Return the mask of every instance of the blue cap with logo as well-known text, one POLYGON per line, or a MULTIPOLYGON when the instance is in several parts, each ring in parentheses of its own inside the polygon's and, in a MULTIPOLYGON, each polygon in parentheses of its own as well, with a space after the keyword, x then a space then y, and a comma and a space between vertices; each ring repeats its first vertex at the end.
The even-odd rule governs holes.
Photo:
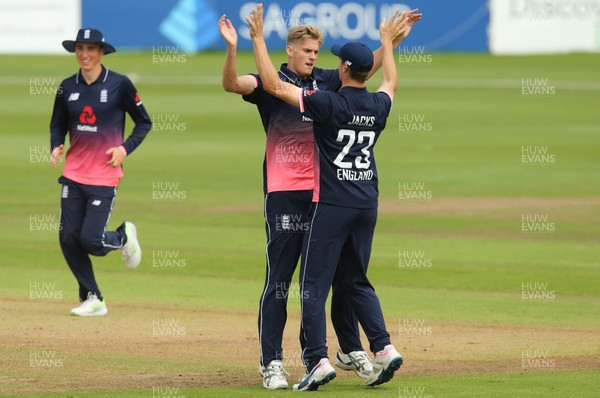
POLYGON ((104 53, 105 55, 116 52, 116 49, 110 44, 106 42, 102 32, 96 29, 90 28, 83 28, 78 31, 77 36, 75 40, 66 40, 62 42, 63 47, 69 52, 73 53, 75 50, 76 43, 89 43, 98 44, 104 47, 105 51, 104 53))
POLYGON ((340 57, 342 61, 352 69, 361 72, 369 72, 372 68, 374 61, 373 53, 369 47, 359 42, 349 42, 343 45, 336 45, 332 46, 331 51, 334 55, 340 57))

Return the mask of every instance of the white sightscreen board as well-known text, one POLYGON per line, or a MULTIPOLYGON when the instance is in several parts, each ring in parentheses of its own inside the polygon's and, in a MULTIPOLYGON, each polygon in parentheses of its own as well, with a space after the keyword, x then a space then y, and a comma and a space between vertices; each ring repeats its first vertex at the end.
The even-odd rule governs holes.
POLYGON ((66 53, 61 44, 63 40, 74 39, 81 24, 81 0, 1 0, 0 5, 0 53, 39 54, 66 53))
POLYGON ((579 52, 600 52, 600 0, 490 0, 489 49, 493 54, 525 54, 579 52))

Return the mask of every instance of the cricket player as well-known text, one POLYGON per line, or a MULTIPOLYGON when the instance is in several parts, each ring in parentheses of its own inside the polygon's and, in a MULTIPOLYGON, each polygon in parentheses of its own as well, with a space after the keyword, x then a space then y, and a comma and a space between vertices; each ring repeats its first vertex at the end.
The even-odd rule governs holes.
POLYGON ((261 3, 246 20, 250 26, 257 66, 264 90, 299 109, 303 116, 312 120, 316 147, 313 200, 310 218, 310 226, 304 238, 300 276, 302 312, 303 358, 307 373, 293 389, 300 391, 315 390, 335 377, 336 373, 327 357, 325 303, 332 283, 341 284, 350 294, 346 296, 367 336, 374 356, 373 370, 366 380, 366 385, 373 386, 389 381, 404 360, 391 343, 378 298, 366 275, 377 216, 378 194, 377 171, 372 150, 386 124, 397 84, 397 76, 393 53, 393 39, 400 35, 408 35, 412 27, 422 16, 414 11, 402 15, 400 24, 396 23, 397 10, 387 24, 383 19, 380 25, 383 65, 383 82, 376 93, 369 93, 365 87, 365 82, 374 64, 374 53, 362 43, 353 42, 332 47, 332 52, 340 58, 338 70, 343 87, 337 92, 301 88, 280 79, 269 57, 263 35, 263 9, 261 3))
POLYGON ((69 133, 70 146, 67 152, 64 169, 58 181, 62 186, 61 192, 60 245, 65 259, 78 282, 80 305, 70 311, 73 316, 101 316, 107 314, 107 306, 96 281, 90 255, 103 256, 114 250, 122 250, 122 256, 128 268, 136 268, 140 263, 142 254, 134 224, 126 221, 115 231, 107 231, 107 227, 114 204, 117 188, 123 175, 122 166, 124 161, 142 142, 151 128, 151 120, 142 103, 136 89, 128 78, 107 69, 101 62, 102 56, 115 52, 115 48, 107 42, 100 30, 86 28, 80 29, 75 40, 66 40, 61 44, 69 52, 74 53, 81 68, 76 74, 64 80, 57 91, 50 125, 51 163, 54 168, 63 156, 65 137, 69 133), (124 141, 125 113, 130 115, 135 125, 130 136, 124 141))
MULTIPOLYGON (((298 109, 276 98, 264 90, 260 75, 254 74, 238 76, 236 65, 237 33, 230 20, 223 14, 218 23, 219 29, 228 46, 223 72, 222 84, 225 90, 242 95, 244 100, 257 106, 267 137, 264 167, 264 207, 267 240, 265 285, 260 301, 258 325, 261 352, 259 370, 263 378, 263 386, 268 389, 284 389, 288 387, 283 366, 282 336, 287 317, 286 307, 290 283, 301 253, 303 238, 309 224, 308 214, 312 201, 314 182, 314 143, 311 119, 302 115, 298 109)), ((323 39, 322 33, 315 26, 299 25, 289 29, 286 44, 288 62, 280 65, 279 78, 298 87, 313 90, 337 91, 342 85, 337 70, 320 69, 315 66, 323 39)), ((346 296, 344 286, 334 283, 331 315, 340 345, 334 364, 344 370, 352 370, 359 376, 366 379, 372 372, 371 360, 361 345, 356 316, 348 304, 350 298, 346 296)), ((368 78, 380 68, 382 58, 380 49, 374 52, 374 66, 369 73, 368 78)), ((399 36, 394 38, 397 46, 404 37, 399 36)))

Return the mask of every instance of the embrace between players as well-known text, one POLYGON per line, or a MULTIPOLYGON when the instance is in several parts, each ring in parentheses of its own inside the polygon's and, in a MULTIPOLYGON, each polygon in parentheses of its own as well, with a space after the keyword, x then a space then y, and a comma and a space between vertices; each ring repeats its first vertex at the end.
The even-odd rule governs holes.
POLYGON ((266 389, 286 389, 288 385, 283 364, 282 337, 287 315, 286 307, 291 278, 301 256, 300 278, 301 318, 300 341, 306 372, 293 389, 299 391, 313 390, 335 378, 336 373, 327 356, 325 307, 327 296, 332 288, 331 318, 340 346, 333 363, 340 369, 353 371, 371 387, 389 381, 404 361, 391 343, 378 298, 366 275, 377 216, 378 180, 373 148, 386 124, 398 82, 393 51, 408 35, 412 27, 422 16, 415 10, 398 15, 398 9, 387 22, 383 19, 380 25, 381 48, 373 52, 363 44, 356 42, 333 46, 331 52, 340 58, 337 70, 319 69, 315 65, 324 38, 316 26, 299 25, 289 29, 286 45, 288 60, 277 72, 269 57, 263 35, 263 6, 259 3, 246 20, 250 27, 258 73, 238 76, 236 66, 237 32, 224 14, 217 23, 228 48, 224 65, 222 83, 225 90, 242 95, 243 99, 257 106, 266 135, 264 170, 264 206, 267 236, 265 285, 260 300, 258 323, 260 350, 259 371, 266 389), (376 93, 368 93, 364 82, 383 67, 382 83, 376 93), (373 361, 361 346, 358 322, 362 326, 374 356, 373 361))
MULTIPOLYGON (((380 25, 381 47, 374 52, 361 43, 351 42, 331 49, 340 59, 337 69, 330 70, 314 67, 324 38, 317 27, 302 25, 289 28, 286 46, 288 60, 277 72, 270 60, 263 36, 263 9, 260 3, 247 19, 253 41, 258 74, 238 76, 236 68, 237 33, 229 20, 222 16, 217 24, 228 48, 223 71, 223 87, 257 106, 266 134, 264 173, 264 203, 267 239, 265 283, 259 306, 260 373, 266 389, 284 389, 288 387, 283 366, 282 336, 287 316, 287 300, 290 283, 300 257, 301 322, 300 341, 306 373, 293 388, 299 391, 314 390, 337 376, 327 356, 325 302, 332 288, 331 317, 340 346, 333 363, 340 369, 353 371, 371 387, 389 381, 404 361, 390 341, 379 301, 366 275, 377 216, 378 179, 373 150, 390 112, 397 82, 393 51, 408 35, 412 27, 422 16, 415 10, 398 15, 398 11, 380 25), (376 93, 368 93, 364 83, 381 67, 383 71, 382 83, 376 93), (363 349, 358 328, 359 322, 368 338, 373 361, 363 349)), ((69 133, 70 144, 61 178, 61 218, 60 243, 65 259, 78 282, 80 305, 70 310, 74 316, 102 316, 107 314, 107 306, 96 281, 90 255, 101 256, 120 249, 127 268, 136 268, 142 260, 135 225, 126 221, 115 231, 107 231, 124 160, 140 145, 150 130, 152 123, 134 86, 127 77, 109 70, 101 64, 101 57, 116 51, 97 29, 80 29, 75 40, 64 40, 63 47, 76 56, 81 70, 62 82, 55 99, 50 128, 52 166, 56 167, 63 155, 65 138, 69 133), (135 125, 130 136, 124 141, 125 113, 133 119, 135 125)))

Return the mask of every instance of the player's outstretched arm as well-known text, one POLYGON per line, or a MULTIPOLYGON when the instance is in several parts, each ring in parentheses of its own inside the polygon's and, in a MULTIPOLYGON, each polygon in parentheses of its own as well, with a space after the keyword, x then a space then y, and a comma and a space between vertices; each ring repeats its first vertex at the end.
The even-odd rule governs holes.
POLYGON ((387 24, 384 17, 380 24, 380 33, 382 57, 382 65, 383 69, 382 76, 382 83, 378 90, 379 91, 384 92, 389 95, 390 99, 393 101, 395 92, 397 85, 397 73, 393 51, 394 24, 395 14, 394 15, 387 24))
MULTIPOLYGON (((422 13, 417 14, 418 9, 411 10, 410 12, 403 12, 398 18, 397 15, 400 9, 396 9, 395 12, 391 18, 394 22, 395 30, 395 35, 392 40, 393 48, 397 48, 400 44, 409 34, 414 24, 422 18, 422 13)), ((382 49, 381 47, 374 51, 374 64, 367 78, 367 80, 381 68, 383 61, 383 56, 382 49)))
POLYGON ((250 27, 250 34, 253 42, 256 65, 262 81, 263 87, 267 92, 292 105, 298 107, 300 102, 299 98, 301 91, 298 87, 280 80, 268 53, 263 34, 263 7, 260 2, 256 8, 246 20, 250 27))
POLYGON ((254 78, 248 75, 242 76, 237 76, 236 58, 237 48, 237 33, 230 20, 226 18, 225 14, 219 19, 218 26, 219 30, 227 45, 227 52, 222 74, 222 85, 225 91, 232 92, 242 95, 249 95, 255 90, 255 82, 254 78))

